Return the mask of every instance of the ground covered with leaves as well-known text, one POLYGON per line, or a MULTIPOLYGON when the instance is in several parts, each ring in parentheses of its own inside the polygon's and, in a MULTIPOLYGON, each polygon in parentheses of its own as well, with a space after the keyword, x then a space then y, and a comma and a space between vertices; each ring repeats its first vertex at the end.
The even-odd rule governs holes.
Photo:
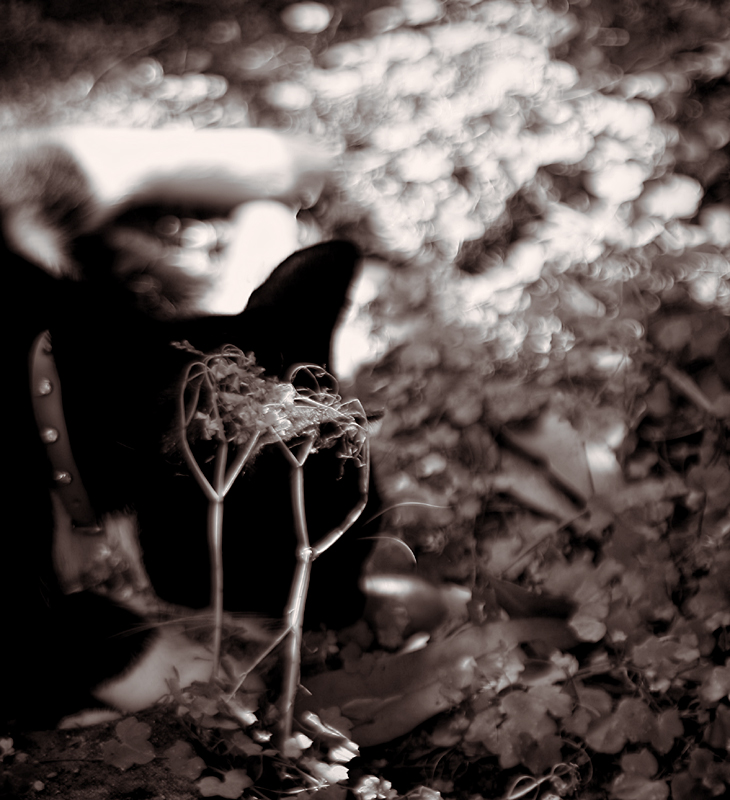
MULTIPOLYGON (((246 733, 245 721, 226 728, 203 698, 177 697, 188 716, 152 714, 83 732, 38 733, 22 744, 2 740, 10 796, 129 797, 263 796, 272 762, 289 771, 290 789, 340 799, 351 789, 363 800, 415 797, 705 800, 730 794, 730 469, 727 438, 730 413, 730 81, 730 8, 723 2, 440 0, 346 3, 127 3, 99 11, 81 2, 3 5, 2 125, 77 122, 150 126, 270 126, 319 136, 342 153, 339 169, 316 207, 300 215, 304 241, 344 234, 362 246, 370 265, 359 299, 370 302, 352 322, 354 364, 370 361, 354 382, 367 409, 386 411, 372 444, 374 468, 386 503, 385 532, 409 544, 420 576, 469 588, 468 630, 520 620, 561 618, 573 642, 504 634, 499 648, 471 649, 465 662, 433 659, 440 640, 412 654, 414 674, 437 673, 441 715, 388 744, 342 755, 358 715, 332 709, 331 726, 284 755, 246 733)), ((348 672, 361 675, 376 656, 365 635, 352 633, 348 641, 330 641, 348 672)), ((385 541, 377 558, 389 571, 412 572, 409 550, 385 541)), ((378 632, 392 653, 408 639, 408 618, 378 632)), ((397 698, 396 711, 421 701, 415 685, 397 698)))

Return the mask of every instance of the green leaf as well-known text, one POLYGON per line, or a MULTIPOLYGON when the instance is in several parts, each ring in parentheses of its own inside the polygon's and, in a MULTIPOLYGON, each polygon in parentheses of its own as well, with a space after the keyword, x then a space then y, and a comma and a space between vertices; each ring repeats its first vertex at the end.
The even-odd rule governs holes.
POLYGON ((538 703, 553 716, 559 718, 565 718, 571 713, 573 702, 570 696, 563 691, 561 687, 554 685, 534 686, 528 690, 528 696, 536 703, 538 703))
POLYGON ((147 764, 155 758, 155 751, 153 746, 148 740, 151 730, 149 724, 137 722, 136 718, 132 717, 120 721, 115 728, 119 740, 112 740, 102 745, 102 757, 105 762, 124 770, 135 764, 147 764))
POLYGON ((659 767, 655 758, 647 749, 643 749, 636 753, 627 753, 622 756, 620 762, 622 771, 628 774, 638 775, 649 778, 656 774, 659 767))
POLYGON ((628 740, 632 742, 649 742, 655 729, 656 720, 651 711, 643 701, 635 698, 626 698, 620 702, 616 711, 616 715, 625 726, 628 740))
POLYGON ((179 740, 162 754, 168 759, 168 768, 175 774, 193 780, 197 779, 206 765, 202 758, 196 756, 192 747, 188 742, 179 740))
POLYGON ((521 763, 528 767, 534 774, 540 774, 561 759, 561 739, 556 734, 557 728, 553 719, 546 714, 548 701, 545 697, 521 691, 514 691, 506 695, 501 702, 501 709, 506 718, 498 727, 494 709, 487 709, 478 716, 479 722, 470 726, 464 738, 468 741, 480 741, 491 752, 499 756, 500 764, 505 769, 521 763))
POLYGON ((337 707, 333 707, 326 709, 322 709, 319 715, 322 722, 337 730, 348 739, 352 729, 352 721, 346 717, 342 715, 341 710, 337 707))
POLYGON ((715 718, 710 725, 706 728, 703 740, 712 747, 719 749, 723 749, 730 754, 730 708, 721 704, 716 710, 715 718))
POLYGON ((535 775, 541 775, 561 761, 562 757, 561 751, 562 741, 558 735, 548 735, 536 740, 521 742, 521 762, 535 775))
POLYGON ((564 727, 566 731, 584 739, 590 725, 599 718, 610 714, 612 706, 611 696, 602 689, 591 687, 586 687, 579 683, 575 687, 578 698, 578 703, 571 717, 564 722, 564 727))
POLYGON ((697 638, 692 634, 679 641, 674 637, 670 636, 660 637, 650 636, 640 644, 634 646, 632 651, 631 660, 638 667, 642 669, 644 676, 648 681, 650 690, 666 692, 680 671, 700 658, 700 651, 696 648, 697 638))
POLYGON ((241 796, 245 789, 253 785, 253 781, 244 770, 236 769, 225 773, 223 781, 211 776, 200 779, 196 784, 200 792, 203 797, 221 797, 230 800, 235 800, 241 796))
POLYGON ((684 727, 680 719, 678 709, 672 708, 660 713, 657 718, 656 729, 651 738, 651 744, 656 751, 661 754, 665 754, 669 752, 674 745, 674 740, 684 734, 684 727))
POLYGON ((587 743, 593 750, 603 753, 620 753, 627 741, 638 742, 649 742, 656 730, 656 721, 648 707, 641 700, 633 698, 626 698, 619 703, 615 713, 604 717, 591 724, 585 738, 587 743))
POLYGON ((609 789, 611 798, 618 800, 665 800, 669 795, 669 788, 665 781, 653 781, 640 775, 622 773, 614 780, 609 789))
POLYGON ((723 667, 718 666, 714 667, 708 677, 702 684, 698 692, 701 700, 708 706, 714 705, 726 696, 730 699, 730 664, 723 667))
POLYGON ((332 784, 308 793, 309 800, 345 800, 348 795, 348 787, 337 784, 332 784))
POLYGON ((256 743, 248 736, 238 729, 232 736, 230 741, 232 746, 234 747, 246 756, 253 756, 261 754, 263 749, 262 746, 256 743))

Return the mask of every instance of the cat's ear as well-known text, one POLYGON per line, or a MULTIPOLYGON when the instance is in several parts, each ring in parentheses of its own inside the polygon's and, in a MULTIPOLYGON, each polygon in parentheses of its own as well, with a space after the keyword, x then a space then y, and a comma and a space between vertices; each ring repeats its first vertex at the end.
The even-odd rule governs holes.
POLYGON ((79 272, 70 255, 70 241, 83 230, 95 213, 97 203, 91 186, 85 172, 72 153, 56 142, 33 133, 23 133, 11 137, 0 146, 0 157, 2 177, 0 184, 0 202, 4 243, 10 249, 58 278, 66 276, 78 279, 79 272))
POLYGON ((317 245, 295 253, 278 266, 264 284, 253 292, 246 308, 239 318, 245 329, 245 350, 253 350, 258 362, 270 372, 281 375, 293 364, 304 362, 325 365, 329 362, 332 334, 347 302, 348 291, 360 259, 360 254, 355 246, 347 242, 336 241, 317 245))

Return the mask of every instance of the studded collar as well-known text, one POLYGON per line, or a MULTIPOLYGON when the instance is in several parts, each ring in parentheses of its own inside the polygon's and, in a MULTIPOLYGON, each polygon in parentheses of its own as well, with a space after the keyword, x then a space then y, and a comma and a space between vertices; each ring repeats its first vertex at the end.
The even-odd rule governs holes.
POLYGON ((52 470, 53 485, 71 518, 75 532, 92 535, 101 533, 102 529, 86 492, 73 456, 63 411, 60 380, 52 353, 50 332, 46 331, 37 337, 31 350, 31 395, 33 408, 41 439, 45 443, 52 470))

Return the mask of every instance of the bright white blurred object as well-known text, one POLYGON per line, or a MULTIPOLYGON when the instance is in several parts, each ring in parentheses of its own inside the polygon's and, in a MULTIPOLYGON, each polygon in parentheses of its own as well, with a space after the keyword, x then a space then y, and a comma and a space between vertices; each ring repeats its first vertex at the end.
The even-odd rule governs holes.
POLYGON ((228 210, 250 200, 271 199, 312 202, 322 189, 324 174, 332 168, 335 156, 313 141, 302 137, 290 137, 267 129, 209 129, 203 130, 107 128, 78 126, 37 133, 38 138, 61 144, 70 152, 87 175, 98 202, 98 219, 88 220, 91 227, 132 203, 150 202, 175 205, 183 201, 193 201, 197 206, 228 210))
POLYGON ((654 114, 650 105, 643 101, 634 100, 627 102, 617 102, 614 107, 615 112, 612 116, 606 129, 608 133, 621 139, 627 139, 640 134, 648 130, 654 122, 654 114))
POLYGON ((366 307, 379 295, 390 274, 388 266, 383 262, 368 258, 363 264, 348 293, 349 308, 335 331, 332 346, 332 368, 338 379, 345 384, 352 381, 361 367, 376 360, 388 350, 388 336, 377 336, 373 330, 373 321, 366 307))
MULTIPOLYGON (((512 290, 517 290, 514 296, 519 300, 522 287, 538 280, 545 262, 545 248, 542 243, 531 239, 525 239, 514 243, 507 252, 502 265, 495 267, 480 275, 464 277, 460 282, 460 289, 465 305, 469 307, 486 304, 491 305, 508 302, 513 303, 513 296, 508 297, 497 294, 512 290)), ((504 311, 500 307, 500 313, 509 313, 504 311)))
POLYGON ((693 216, 697 211, 703 195, 702 186, 694 179, 684 175, 672 175, 662 180, 653 182, 648 185, 637 203, 637 207, 649 216, 657 217, 666 221, 676 218, 684 218, 693 216))
POLYGON ((211 289, 197 304, 197 310, 203 314, 228 315, 240 313, 245 307, 252 292, 266 280, 276 266, 298 249, 298 229, 296 217, 291 208, 275 201, 262 200, 241 205, 231 216, 232 239, 223 253, 219 275, 211 289))
POLYGON ((334 101, 358 95, 363 85, 363 72, 357 68, 337 70, 326 70, 312 69, 306 77, 310 89, 322 100, 334 101))
POLYGON ((730 245, 730 205, 726 204, 716 204, 704 207, 699 216, 700 225, 707 230, 712 242, 719 247, 723 248, 730 245))
POLYGON ((284 81, 272 84, 266 87, 263 93, 264 99, 272 106, 281 110, 294 111, 309 107, 312 101, 312 96, 308 89, 301 84, 294 81, 284 81))
POLYGON ((401 178, 406 182, 420 182, 429 183, 444 177, 448 177, 453 173, 454 165, 445 148, 440 148, 430 144, 425 144, 415 148, 411 148, 397 159, 396 167, 401 178))
POLYGON ((646 167, 637 163, 612 163, 597 172, 585 174, 584 185, 587 190, 596 197, 617 204, 637 198, 642 192, 647 173, 646 167))
POLYGON ((408 25, 421 25, 438 20, 442 15, 441 3, 436 0, 400 0, 398 5, 405 18, 408 25))
POLYGON ((393 6, 383 6, 369 12, 364 16, 363 21, 370 32, 375 35, 389 31, 398 27, 406 20, 402 10, 393 6))
MULTIPOLYGON (((80 210, 73 230, 63 230, 53 213, 46 211, 40 199, 45 186, 36 187, 39 198, 6 198, 4 233, 10 246, 56 275, 71 275, 77 271, 66 248, 70 237, 93 230, 133 205, 158 204, 176 207, 185 204, 224 215, 244 203, 257 200, 282 201, 296 208, 309 207, 316 201, 335 162, 335 154, 307 137, 295 137, 263 129, 145 129, 82 126, 65 128, 28 130, 6 137, 0 156, 0 164, 6 173, 31 168, 47 179, 48 186, 61 194, 61 205, 80 210), (55 158, 69 174, 43 168, 49 160, 55 158)), ((258 280, 259 261, 257 253, 266 253, 275 246, 279 255, 285 242, 290 249, 282 258, 296 249, 296 237, 290 237, 292 211, 278 210, 288 221, 277 236, 274 225, 264 227, 271 239, 271 248, 258 241, 251 255, 255 266, 253 280, 258 280)), ((229 313, 227 302, 220 313, 229 313)))
POLYGON ((330 24, 333 14, 330 8, 322 4, 314 2, 301 2, 287 6, 281 13, 281 20, 288 30, 297 33, 304 33, 315 34, 324 31, 330 24))

